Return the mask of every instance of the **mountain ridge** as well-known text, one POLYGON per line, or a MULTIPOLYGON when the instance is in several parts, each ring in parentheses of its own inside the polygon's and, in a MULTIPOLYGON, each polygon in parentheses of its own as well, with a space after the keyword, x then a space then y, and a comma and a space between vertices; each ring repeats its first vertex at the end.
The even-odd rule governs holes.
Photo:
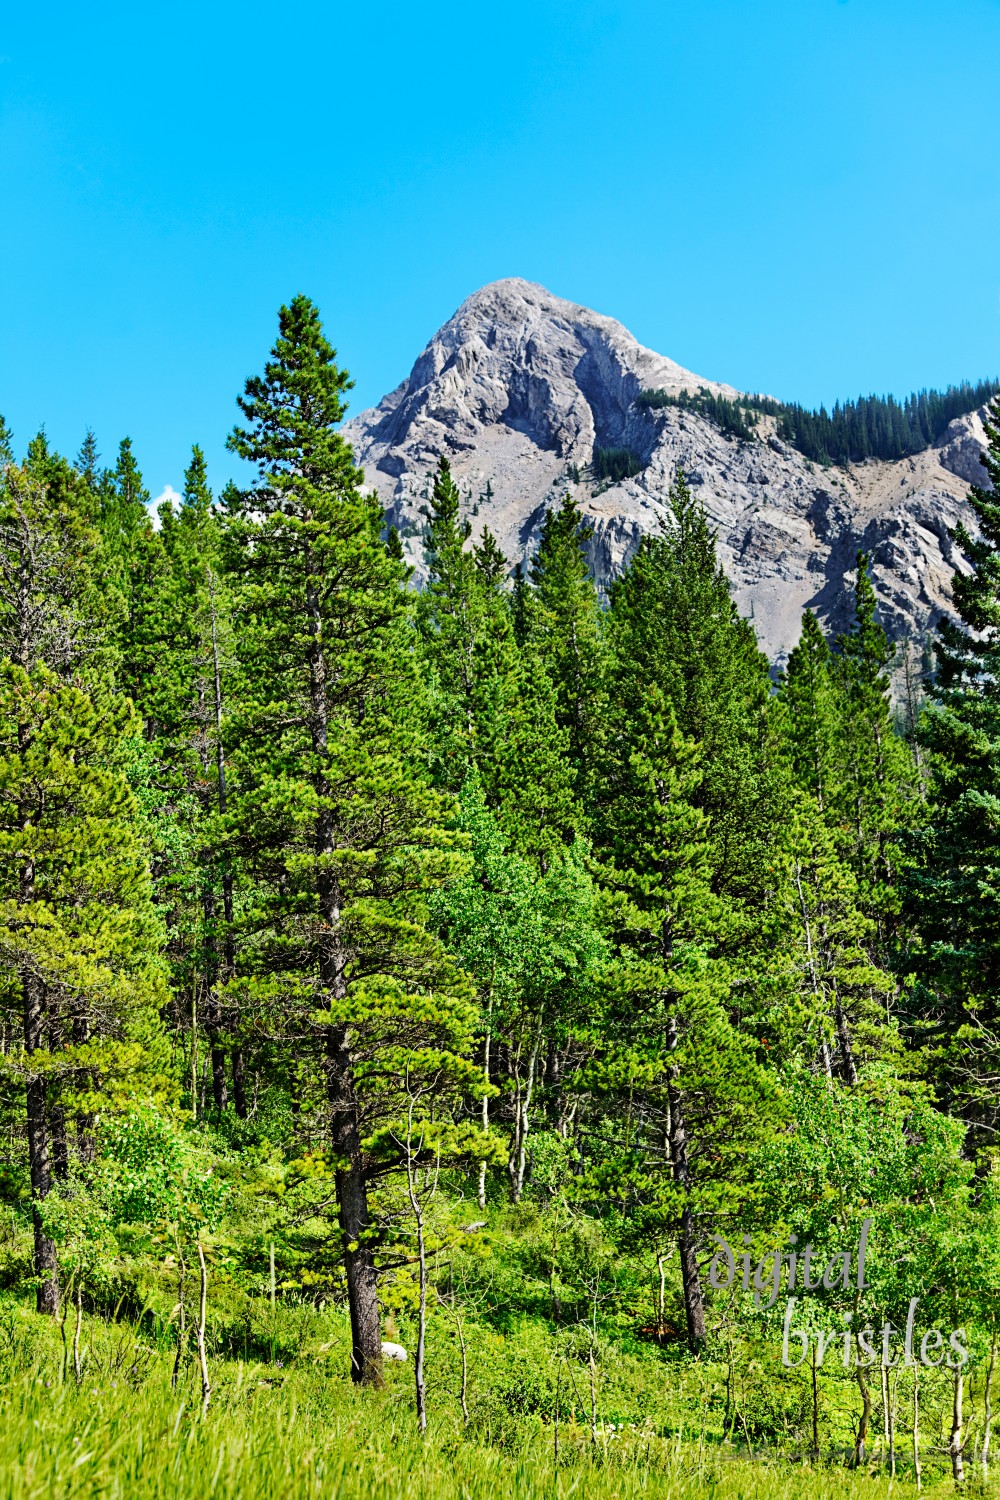
POLYGON ((965 498, 969 482, 986 479, 977 458, 985 440, 978 412, 954 420, 936 446, 904 459, 820 468, 776 436, 776 420, 762 415, 755 441, 729 437, 692 406, 644 407, 638 398, 645 389, 694 394, 701 388, 732 401, 747 393, 698 375, 642 345, 616 320, 555 296, 536 283, 509 277, 474 292, 428 342, 405 379, 376 406, 345 423, 343 431, 401 535, 419 579, 423 564, 420 515, 438 459, 448 455, 476 536, 488 525, 513 566, 531 559, 546 509, 569 489, 591 525, 590 562, 602 590, 627 562, 643 533, 661 527, 670 483, 681 466, 719 533, 719 551, 739 608, 754 620, 763 649, 779 665, 797 640, 802 610, 812 606, 831 630, 846 626, 850 577, 859 547, 872 553, 881 613, 891 636, 920 639, 948 607, 948 584, 960 560, 948 532, 970 514, 965 498), (610 483, 594 478, 595 452, 628 449, 641 465, 640 472, 610 483))

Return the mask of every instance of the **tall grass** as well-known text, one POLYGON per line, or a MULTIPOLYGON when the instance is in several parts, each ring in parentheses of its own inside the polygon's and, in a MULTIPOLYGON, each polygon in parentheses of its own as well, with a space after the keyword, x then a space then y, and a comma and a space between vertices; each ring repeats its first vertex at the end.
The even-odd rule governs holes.
MULTIPOLYGON (((50 1328, 39 1331, 38 1319, 7 1323, 0 1351, 5 1378, 0 1388, 0 1500, 39 1500, 43 1497, 108 1497, 114 1500, 320 1500, 383 1500, 566 1500, 575 1494, 599 1500, 707 1496, 728 1500, 886 1496, 889 1480, 799 1464, 750 1462, 728 1446, 656 1435, 652 1428, 600 1433, 595 1445, 586 1425, 570 1420, 560 1427, 558 1462, 552 1425, 530 1416, 496 1434, 483 1425, 464 1428, 453 1403, 441 1401, 423 1441, 414 1430, 410 1369, 392 1367, 383 1393, 358 1392, 324 1361, 284 1366, 234 1360, 214 1362, 212 1404, 203 1416, 198 1383, 192 1371, 172 1390, 168 1352, 148 1347, 133 1329, 88 1327, 89 1346, 83 1381, 78 1388, 50 1328)), ((896 1497, 916 1493, 904 1479, 891 1486, 896 1497)), ((945 1494, 949 1488, 943 1481, 924 1487, 924 1495, 945 1494)))

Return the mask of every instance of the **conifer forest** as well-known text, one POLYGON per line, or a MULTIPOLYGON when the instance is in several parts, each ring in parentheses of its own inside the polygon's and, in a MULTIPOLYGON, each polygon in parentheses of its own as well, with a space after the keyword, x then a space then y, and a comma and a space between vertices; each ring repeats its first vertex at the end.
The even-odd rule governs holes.
MULTIPOLYGON (((281 307, 277 340, 241 393, 229 447, 245 480, 212 494, 201 449, 193 447, 182 499, 155 514, 129 439, 105 462, 91 433, 74 459, 0 428, 0 1190, 0 1342, 5 1496, 484 1496, 853 1495, 984 1492, 993 1484, 1000 1288, 1000 400, 993 394, 974 531, 959 530, 953 608, 931 640, 891 645, 880 621, 868 555, 846 582, 854 624, 832 639, 812 612, 785 666, 777 671, 734 606, 709 519, 678 471, 663 528, 645 538, 604 599, 587 571, 585 518, 569 494, 549 508, 536 556, 514 574, 488 529, 477 535, 446 460, 429 476, 419 580, 339 430, 350 385, 310 300, 281 307)), ((831 419, 785 407, 781 419, 821 459, 897 450, 985 395, 978 386, 880 409, 850 404, 831 419)))

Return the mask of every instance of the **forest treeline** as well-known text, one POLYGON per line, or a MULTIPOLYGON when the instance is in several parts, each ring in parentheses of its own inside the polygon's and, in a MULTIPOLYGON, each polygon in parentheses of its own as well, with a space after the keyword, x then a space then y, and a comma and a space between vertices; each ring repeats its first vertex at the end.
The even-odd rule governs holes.
POLYGON ((1000 387, 995 379, 938 389, 915 392, 901 401, 891 396, 870 396, 835 403, 830 412, 752 394, 729 399, 702 387, 696 392, 682 391, 676 394, 660 389, 642 390, 636 402, 642 409, 655 410, 670 406, 693 410, 709 418, 722 432, 747 442, 755 437, 761 413, 776 418, 776 435, 813 462, 843 466, 873 458, 890 461, 914 455, 936 444, 952 421, 991 402, 1000 387))
MULTIPOLYGON (((488 529, 476 541, 445 459, 425 511, 426 580, 416 589, 401 546, 338 431, 349 384, 310 301, 281 308, 279 336, 261 374, 247 380, 230 446, 257 477, 213 497, 195 447, 179 505, 164 501, 155 521, 130 442, 106 469, 90 436, 72 463, 37 436, 17 462, 5 432, 0 514, 0 915, 5 1202, 32 1234, 31 1265, 7 1255, 6 1286, 33 1287, 40 1312, 160 1302, 181 1350, 190 1336, 207 1383, 204 1293, 207 1278, 347 1303, 356 1381, 381 1382, 384 1309, 409 1288, 421 1421, 424 1335, 440 1246, 465 1241, 496 1204, 533 1201, 550 1214, 554 1258, 562 1224, 595 1224, 620 1261, 658 1268, 653 1337, 701 1351, 740 1336, 781 1340, 781 1311, 718 1293, 706 1272, 720 1235, 762 1264, 797 1241, 840 1253, 870 1220, 867 1288, 826 1286, 824 1316, 852 1329, 862 1457, 877 1383, 857 1338, 886 1322, 903 1329, 914 1297, 920 1328, 963 1328, 974 1363, 996 1352, 1000 1240, 994 1157, 1000 1114, 1000 924, 998 920, 1000 516, 992 491, 972 491, 978 533, 956 533, 966 560, 923 699, 896 713, 868 557, 857 557, 851 630, 829 641, 812 612, 775 687, 750 623, 736 612, 705 513, 678 474, 662 532, 645 537, 603 609, 585 563, 586 522, 569 496, 548 512, 531 567, 513 575, 488 529)), ((613 1271, 593 1285, 584 1255, 575 1291, 550 1271, 551 1322, 609 1316, 613 1271)), ((951 1462, 962 1468, 964 1368, 941 1361, 955 1388, 951 1462)), ((993 405, 986 470, 1000 487, 1000 406, 993 405)))

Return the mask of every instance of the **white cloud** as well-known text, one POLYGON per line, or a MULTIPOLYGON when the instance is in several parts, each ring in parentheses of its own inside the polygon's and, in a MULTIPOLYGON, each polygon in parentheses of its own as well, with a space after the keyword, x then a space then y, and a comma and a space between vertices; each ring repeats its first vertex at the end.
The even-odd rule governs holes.
POLYGON ((161 494, 155 497, 151 503, 154 509, 164 502, 169 502, 173 505, 181 502, 182 497, 171 485, 167 484, 164 488, 161 494))

